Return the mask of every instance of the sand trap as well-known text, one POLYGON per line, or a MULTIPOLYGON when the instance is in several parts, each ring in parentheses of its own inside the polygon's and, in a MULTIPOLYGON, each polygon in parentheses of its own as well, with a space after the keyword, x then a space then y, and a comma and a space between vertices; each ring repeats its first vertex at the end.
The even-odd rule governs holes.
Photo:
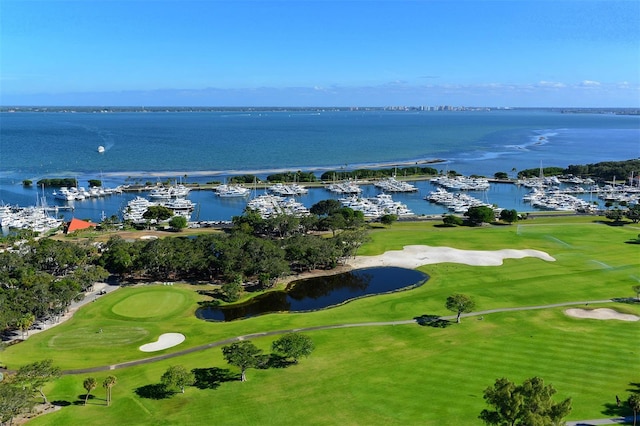
POLYGON ((140 346, 139 349, 144 352, 152 352, 161 350, 169 348, 177 345, 181 343, 185 340, 185 336, 180 333, 167 333, 160 335, 157 341, 140 346))
POLYGON ((629 314, 623 314, 616 311, 612 309, 606 308, 600 308, 591 310, 572 308, 564 311, 567 315, 578 318, 583 318, 604 320, 608 320, 635 321, 639 321, 640 317, 635 315, 629 314))
POLYGON ((400 250, 388 251, 381 255, 373 256, 359 256, 346 262, 354 268, 360 268, 380 266, 392 266, 410 268, 416 268, 423 265, 448 262, 465 264, 473 266, 498 266, 503 264, 503 260, 512 258, 517 259, 527 257, 535 257, 547 261, 556 261, 553 257, 544 252, 530 249, 522 250, 508 249, 489 251, 462 250, 448 247, 436 247, 421 245, 409 245, 400 250))

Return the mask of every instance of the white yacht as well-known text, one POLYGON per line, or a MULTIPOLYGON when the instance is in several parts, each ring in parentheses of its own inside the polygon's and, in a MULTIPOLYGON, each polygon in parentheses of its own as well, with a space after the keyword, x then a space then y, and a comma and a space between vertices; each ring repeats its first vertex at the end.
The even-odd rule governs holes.
POLYGON ((264 218, 274 217, 275 216, 284 214, 299 217, 307 216, 310 214, 309 210, 300 203, 291 198, 287 198, 282 196, 270 194, 264 194, 250 200, 247 205, 248 208, 256 211, 264 218))
POLYGON ((366 218, 377 218, 388 214, 392 214, 401 217, 413 216, 414 214, 405 204, 393 200, 391 195, 382 193, 370 198, 361 198, 355 195, 345 198, 340 200, 343 205, 357 211, 361 211, 366 218))
POLYGON ((374 184, 375 186, 384 190, 388 192, 414 192, 419 190, 416 186, 404 181, 399 181, 394 177, 390 177, 388 178, 382 179, 374 184))
POLYGON ((218 197, 245 197, 250 195, 251 189, 239 185, 229 184, 222 184, 218 186, 214 189, 214 191, 218 197))
POLYGON ((54 198, 65 201, 71 201, 75 200, 75 195, 66 187, 60 187, 58 190, 53 192, 53 194, 54 198))
POLYGON ((332 192, 340 194, 361 194, 362 190, 355 182, 348 180, 350 181, 339 182, 333 183, 327 186, 327 189, 332 192))
POLYGON ((269 187, 269 191, 270 191, 278 195, 285 196, 295 196, 305 194, 308 192, 308 189, 298 184, 289 184, 277 183, 269 187))

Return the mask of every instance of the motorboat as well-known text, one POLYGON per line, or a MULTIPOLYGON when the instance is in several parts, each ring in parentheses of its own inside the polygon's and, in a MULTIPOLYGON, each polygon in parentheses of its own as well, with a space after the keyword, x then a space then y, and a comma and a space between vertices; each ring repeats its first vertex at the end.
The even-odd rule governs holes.
POLYGON ((230 184, 221 184, 214 189, 215 193, 220 197, 245 197, 250 195, 251 190, 248 188, 242 186, 230 184))

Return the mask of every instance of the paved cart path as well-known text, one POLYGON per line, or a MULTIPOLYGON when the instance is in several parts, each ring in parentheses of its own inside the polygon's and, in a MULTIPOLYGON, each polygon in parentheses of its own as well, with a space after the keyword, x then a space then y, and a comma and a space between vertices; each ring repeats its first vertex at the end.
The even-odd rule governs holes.
MULTIPOLYGON (((310 327, 253 333, 245 335, 233 337, 174 352, 126 362, 88 368, 68 370, 63 371, 63 374, 79 374, 102 371, 114 370, 127 367, 151 363, 229 344, 238 341, 261 337, 280 335, 293 332, 299 332, 345 328, 362 327, 403 325, 417 323, 416 319, 404 320, 380 322, 369 322, 328 325, 322 325, 310 327)), ((610 303, 614 300, 593 300, 591 301, 577 301, 535 306, 508 308, 501 308, 462 314, 460 318, 482 316, 494 313, 546 309, 567 306, 585 305, 595 304, 610 303)), ((456 315, 438 317, 444 320, 456 320, 456 315)))
MULTIPOLYGON (((370 322, 329 325, 323 325, 310 327, 254 333, 234 337, 166 354, 110 365, 63 371, 64 375, 80 374, 103 371, 107 371, 151 363, 180 356, 253 338, 280 335, 293 332, 299 332, 345 328, 404 325, 417 323, 416 319, 380 322, 370 322)), ((475 317, 504 312, 536 310, 554 308, 566 306, 573 306, 610 303, 614 300, 591 300, 589 301, 577 301, 535 306, 493 309, 462 314, 460 318, 475 317)), ((566 422, 567 426, 588 426, 621 424, 633 422, 633 417, 618 417, 614 418, 586 420, 566 422)), ((443 320, 456 320, 456 315, 438 317, 443 320)))

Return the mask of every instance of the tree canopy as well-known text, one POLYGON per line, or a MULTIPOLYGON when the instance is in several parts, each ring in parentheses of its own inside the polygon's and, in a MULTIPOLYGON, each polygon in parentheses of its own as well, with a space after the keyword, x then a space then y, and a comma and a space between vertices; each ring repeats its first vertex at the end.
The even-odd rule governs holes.
POLYGON ((502 209, 500 213, 500 219, 508 223, 512 223, 517 221, 518 219, 518 212, 514 209, 502 209))
POLYGON ((83 382, 83 386, 87 392, 85 396, 84 404, 85 406, 92 390, 96 388, 97 384, 97 382, 95 378, 91 377, 87 377, 83 382))
POLYGON ((492 208, 487 206, 475 206, 469 208, 465 215, 471 222, 475 224, 490 223, 494 222, 495 218, 495 214, 492 208))
POLYGON ((177 387, 180 389, 181 393, 185 393, 185 386, 192 385, 195 379, 194 374, 181 365, 177 365, 175 366, 170 366, 163 374, 161 378, 161 383, 168 388, 177 387))
POLYGON ((636 223, 640 222, 640 203, 637 203, 627 209, 624 215, 634 223, 636 223))
POLYGON ((30 411, 34 405, 34 401, 32 397, 32 393, 30 389, 5 382, 1 382, 0 385, 0 424, 12 424, 12 420, 20 414, 30 411))
POLYGON ((161 221, 171 218, 173 214, 172 210, 164 206, 158 205, 153 206, 149 206, 143 214, 143 218, 148 220, 152 220, 161 221))
POLYGON ((288 333, 272 343, 272 350, 286 358, 292 358, 295 364, 297 363, 299 358, 303 356, 307 357, 311 354, 315 347, 311 338, 305 335, 297 333, 288 333))
POLYGON ((45 404, 48 402, 43 390, 44 385, 50 381, 55 379, 60 376, 60 369, 53 365, 53 361, 50 359, 39 361, 22 366, 17 372, 14 378, 14 382, 28 389, 39 392, 42 397, 45 404))
POLYGON ((104 379, 102 386, 105 388, 106 392, 106 396, 107 406, 109 406, 111 402, 112 393, 112 389, 117 383, 117 377, 113 376, 114 375, 109 375, 108 377, 104 379))
POLYGON ((188 223, 187 219, 183 216, 179 215, 176 215, 171 218, 169 222, 170 227, 175 230, 180 231, 185 228, 187 227, 188 223))
POLYGON ((634 419, 633 420, 633 425, 635 426, 637 422, 637 418, 638 414, 640 411, 640 394, 635 393, 629 396, 628 400, 627 398, 627 403, 633 412, 634 419))
POLYGON ((453 294, 447 298, 445 306, 449 311, 456 312, 457 316, 456 322, 460 323, 461 314, 471 312, 475 306, 475 302, 468 296, 463 294, 453 294))
POLYGON ((505 426, 549 426, 563 424, 561 420, 571 412, 571 397, 557 403, 552 400, 553 395, 557 392, 552 385, 544 385, 544 380, 538 377, 534 377, 524 381, 522 385, 517 385, 505 378, 497 379, 494 385, 485 389, 483 397, 491 409, 483 409, 479 417, 486 425, 505 426))
POLYGON ((262 350, 258 348, 250 341, 240 341, 227 346, 222 347, 222 352, 225 359, 229 364, 239 367, 241 371, 241 381, 246 381, 246 375, 245 373, 248 368, 253 368, 257 366, 263 361, 262 350))

